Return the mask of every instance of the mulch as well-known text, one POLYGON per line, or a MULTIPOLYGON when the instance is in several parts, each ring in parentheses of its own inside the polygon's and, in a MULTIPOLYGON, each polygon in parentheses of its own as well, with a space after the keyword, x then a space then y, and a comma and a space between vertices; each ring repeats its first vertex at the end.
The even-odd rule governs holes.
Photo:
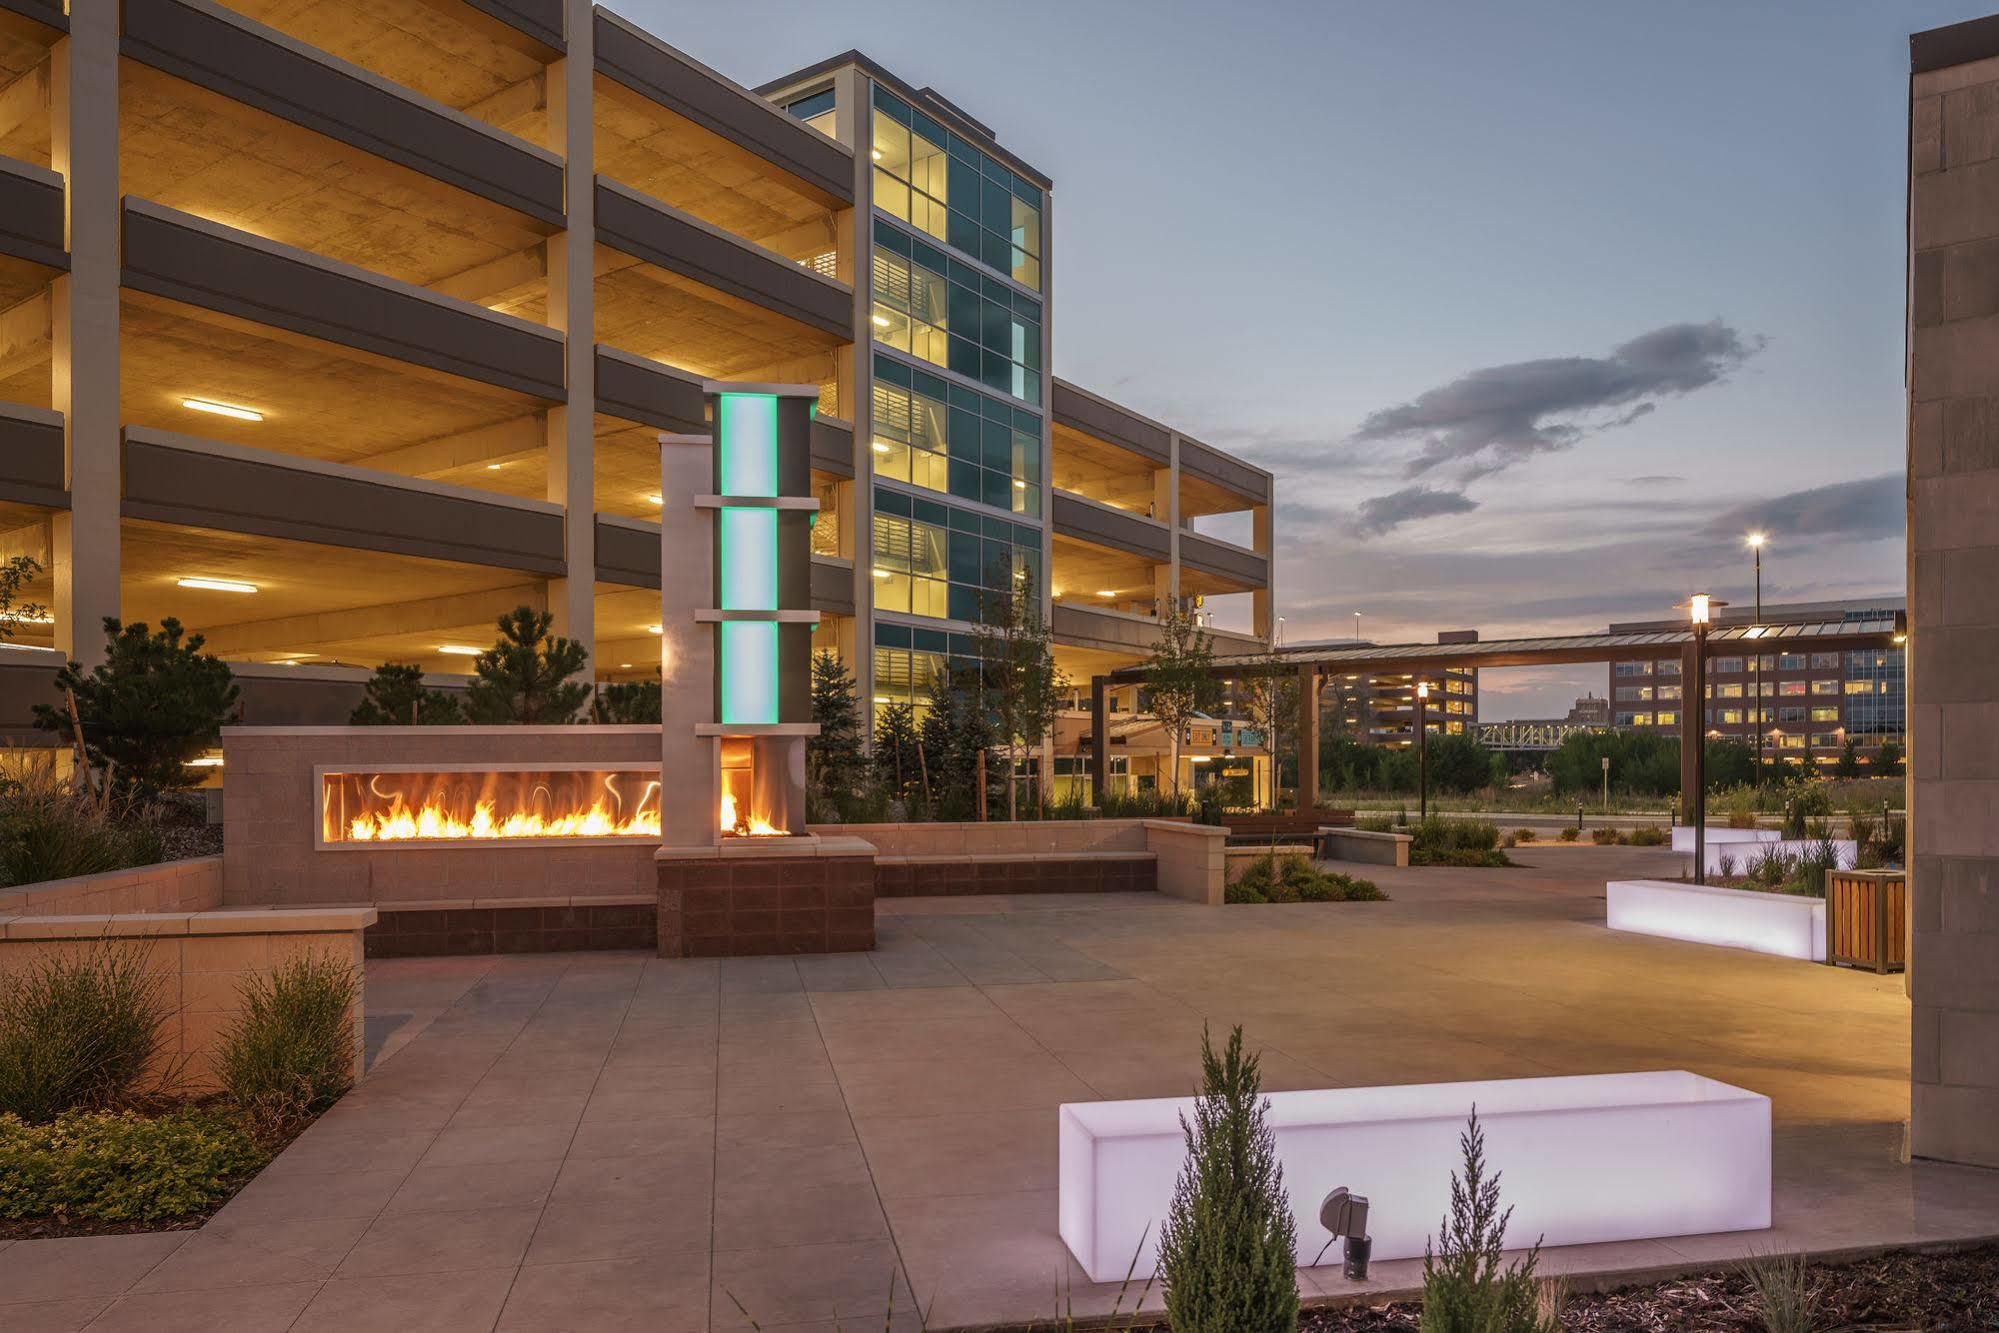
MULTIPOLYGON (((1825 1333, 1963 1333, 1974 1330, 1999 1330, 1999 1245, 1943 1252, 1897 1252, 1844 1264, 1814 1264, 1810 1270, 1819 1294, 1817 1329, 1825 1333)), ((1564 1309, 1563 1328, 1581 1333, 1764 1333, 1759 1304, 1748 1278, 1739 1269, 1725 1268, 1619 1291, 1571 1295, 1564 1309)), ((1358 1306, 1308 1312, 1299 1324, 1304 1333, 1382 1333, 1420 1328, 1420 1308, 1411 1302, 1376 1306, 1358 1306)))

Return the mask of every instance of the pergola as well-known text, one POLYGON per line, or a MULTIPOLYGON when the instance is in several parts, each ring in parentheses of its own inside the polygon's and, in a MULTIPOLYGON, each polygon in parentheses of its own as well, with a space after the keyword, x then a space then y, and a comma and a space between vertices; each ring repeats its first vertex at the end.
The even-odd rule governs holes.
MULTIPOLYGON (((1676 651, 1683 661, 1683 679, 1693 681, 1696 639, 1691 627, 1683 630, 1590 634, 1457 643, 1341 646, 1335 643, 1301 644, 1264 655, 1217 658, 1209 672, 1217 678, 1295 671, 1300 679, 1299 724, 1299 806, 1305 810, 1318 804, 1319 686, 1325 677, 1355 674, 1420 674, 1451 668, 1497 668, 1605 662, 1648 652, 1657 657, 1676 651)), ((1714 626, 1706 636, 1708 656, 1781 650, 1841 650, 1886 647, 1904 639, 1907 619, 1899 612, 1892 618, 1714 626)), ((1115 686, 1144 683, 1144 667, 1129 667, 1091 678, 1091 780, 1095 800, 1104 798, 1109 755, 1108 691, 1115 686)), ((1680 712, 1683 816, 1693 819, 1694 755, 1703 738, 1705 700, 1684 700, 1680 712)))

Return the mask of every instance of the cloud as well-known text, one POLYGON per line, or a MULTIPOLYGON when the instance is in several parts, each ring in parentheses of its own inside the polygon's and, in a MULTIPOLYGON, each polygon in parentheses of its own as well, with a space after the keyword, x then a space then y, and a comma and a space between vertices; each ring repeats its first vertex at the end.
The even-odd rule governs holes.
POLYGON ((1405 522, 1441 515, 1465 513, 1477 508, 1478 502, 1461 493, 1418 485, 1366 500, 1359 505, 1354 530, 1360 536, 1377 536, 1405 522))
POLYGON ((1905 479, 1899 471, 1802 490, 1729 508, 1702 528, 1703 535, 1725 539, 1760 530, 1777 539, 1834 537, 1852 541, 1868 541, 1902 537, 1905 529, 1905 479))
POLYGON ((1658 486, 1682 484, 1687 480, 1685 476, 1666 474, 1631 477, 1626 484, 1634 486, 1658 486))
POLYGON ((1461 482, 1492 474, 1540 454, 1569 448, 1590 434, 1627 425, 1656 410, 1661 399, 1684 395, 1722 381, 1765 345, 1761 337, 1747 337, 1717 319, 1703 324, 1679 323, 1657 328, 1615 347, 1608 356, 1545 358, 1477 369, 1401 404, 1376 411, 1363 420, 1353 439, 1365 442, 1413 441, 1422 446, 1404 469, 1411 479, 1447 465, 1459 465, 1461 482))

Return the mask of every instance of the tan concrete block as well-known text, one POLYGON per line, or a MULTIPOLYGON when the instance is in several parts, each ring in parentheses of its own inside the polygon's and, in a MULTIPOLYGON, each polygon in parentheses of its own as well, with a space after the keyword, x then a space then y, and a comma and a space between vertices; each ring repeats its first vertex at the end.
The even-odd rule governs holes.
POLYGON ((258 974, 250 972, 218 972, 184 972, 181 977, 180 1000, 183 1010, 190 1013, 237 1012, 242 1006, 242 987, 249 978, 258 974))
POLYGON ((1935 1084, 1943 1081, 1939 1048, 1939 1010, 1932 1006, 1918 1005, 1912 1007, 1911 1076, 1915 1083, 1935 1084))
POLYGON ((185 942, 184 965, 188 972, 241 972, 268 968, 271 958, 270 937, 262 935, 221 935, 191 937, 185 942))
POLYGON ((1913 174, 1922 174, 1939 170, 1942 165, 1941 136, 1943 120, 1943 98, 1939 96, 1929 96, 1916 99, 1911 103, 1910 150, 1910 169, 1913 174))
MULTIPOLYGON (((1991 1089, 1999 1088, 1999 1012, 1978 1012, 1948 1009, 1934 1010, 1937 1028, 1936 1043, 1940 1083, 1991 1089)), ((1919 1025, 1917 1029, 1919 1052, 1921 1031, 1919 1025)))
POLYGON ((1916 1084, 1912 1089, 1911 1150, 1916 1156, 1988 1167, 1999 1167, 1999 1089, 1963 1087, 1939 1084, 1916 1084))
POLYGON ((1991 967, 1991 960, 1999 955, 1999 934, 1944 931, 1936 932, 1916 931, 1912 940, 1918 961, 1912 980, 1913 1002, 1938 1008, 1999 1013, 1999 970, 1991 967))

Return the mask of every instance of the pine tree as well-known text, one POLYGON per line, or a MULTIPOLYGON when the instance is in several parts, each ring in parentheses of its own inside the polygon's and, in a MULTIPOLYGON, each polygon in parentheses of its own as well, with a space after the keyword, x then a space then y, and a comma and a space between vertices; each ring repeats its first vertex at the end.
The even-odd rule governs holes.
POLYGON ((524 605, 498 619, 499 638, 494 647, 480 654, 475 663, 477 677, 468 690, 467 711, 472 722, 483 724, 563 724, 573 721, 577 711, 592 693, 591 683, 569 679, 585 667, 588 653, 580 643, 548 633, 554 617, 524 605))
MULTIPOLYGON (((93 768, 110 766, 113 782, 142 789, 171 790, 195 785, 203 775, 186 764, 220 742, 220 729, 235 715, 240 693, 225 662, 201 651, 205 641, 199 633, 183 639, 183 627, 175 617, 162 618, 157 634, 142 622, 124 624, 109 616, 102 622, 108 641, 105 660, 86 673, 79 662, 70 661, 56 673, 56 689, 73 692, 86 753, 93 768)), ((35 704, 36 726, 56 732, 72 745, 76 742, 66 700, 62 705, 35 704)))
POLYGON ((1486 1175, 1483 1134, 1474 1109, 1460 1138, 1464 1173, 1452 1172, 1449 1213, 1443 1220, 1434 1248, 1426 1241, 1420 1333, 1559 1333, 1559 1312, 1542 1312, 1534 1277, 1540 1246, 1538 1240, 1523 1259, 1503 1270, 1499 1267, 1512 1208, 1500 1209, 1500 1174, 1486 1175))
POLYGON ((425 688, 422 668, 414 664, 384 663, 377 668, 366 684, 363 699, 350 714, 349 725, 360 726, 400 725, 449 725, 463 721, 462 708, 458 700, 445 692, 425 688))
POLYGON ((812 720, 819 725, 819 734, 807 741, 807 777, 812 789, 835 807, 857 796, 865 782, 868 760, 863 748, 864 735, 853 674, 834 652, 824 649, 813 656, 811 664, 811 692, 812 720))
POLYGON ((611 683, 602 687, 597 694, 594 709, 595 716, 603 723, 618 725, 656 725, 662 721, 662 685, 657 679, 611 683))
POLYGON ((1202 1047, 1204 1094, 1196 1101, 1192 1123, 1181 1117, 1188 1152, 1160 1238, 1159 1264, 1168 1316, 1173 1333, 1277 1333, 1298 1327, 1295 1226, 1261 1089, 1258 1056, 1244 1054, 1241 1027, 1236 1027, 1218 1056, 1204 1028, 1202 1047))
POLYGON ((1855 738, 1849 735, 1844 739, 1835 767, 1835 776, 1842 779, 1856 779, 1860 773, 1860 762, 1855 738))
POLYGON ((21 624, 36 622, 46 615, 45 607, 31 602, 16 603, 21 591, 37 576, 43 572, 43 566, 31 556, 15 555, 0 562, 0 643, 11 639, 21 624))
POLYGON ((913 707, 907 700, 896 700, 882 706, 875 721, 874 761, 880 776, 895 799, 906 799, 910 792, 920 787, 920 769, 917 758, 918 737, 913 707))

